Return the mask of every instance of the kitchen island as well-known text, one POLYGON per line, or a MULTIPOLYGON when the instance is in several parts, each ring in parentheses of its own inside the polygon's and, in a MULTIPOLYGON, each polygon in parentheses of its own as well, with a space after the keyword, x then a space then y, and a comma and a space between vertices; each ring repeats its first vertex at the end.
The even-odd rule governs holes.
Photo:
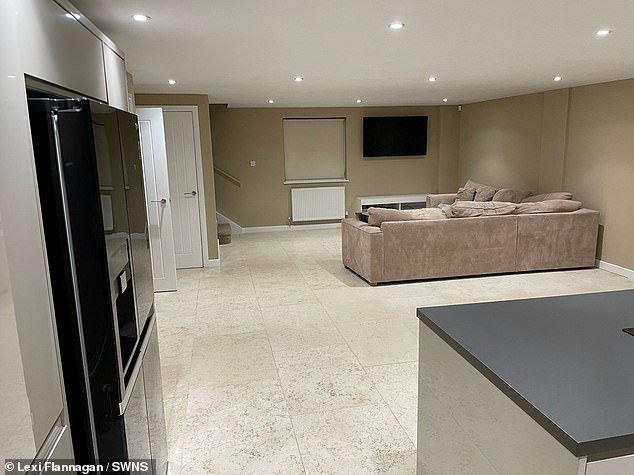
MULTIPOLYGON (((454 424, 472 435, 474 446, 499 473, 582 473, 593 474, 634 473, 634 430, 634 337, 622 330, 634 326, 634 290, 425 308, 417 309, 421 328, 419 374, 419 473, 429 472, 435 455, 428 431, 443 431, 428 406, 439 403, 440 412, 451 416, 447 428, 454 424), (441 356, 429 328, 455 351, 441 356), (438 365, 445 366, 442 373, 438 371, 438 365)), ((471 454, 465 460, 467 473, 471 454)), ((459 446, 455 457, 462 457, 459 446)))

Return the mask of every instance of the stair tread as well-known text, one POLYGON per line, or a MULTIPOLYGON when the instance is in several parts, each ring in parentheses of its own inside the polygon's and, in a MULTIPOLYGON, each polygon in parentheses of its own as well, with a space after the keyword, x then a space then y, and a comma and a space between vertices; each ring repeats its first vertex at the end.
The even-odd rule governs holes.
POLYGON ((229 235, 232 233, 231 230, 231 226, 227 223, 219 223, 218 226, 218 234, 221 235, 229 235))

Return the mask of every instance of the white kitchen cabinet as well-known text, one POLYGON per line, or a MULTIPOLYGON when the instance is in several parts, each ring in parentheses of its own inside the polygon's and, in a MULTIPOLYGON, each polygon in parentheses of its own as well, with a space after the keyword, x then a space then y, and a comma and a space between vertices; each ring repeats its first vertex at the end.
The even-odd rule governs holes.
MULTIPOLYGON (((0 76, 0 102, 2 106, 0 117, 0 145, 2 152, 0 163, 0 210, 2 221, 3 260, 2 317, 3 322, 2 343, 13 353, 3 358, 1 376, 11 378, 0 386, 11 391, 11 404, 7 407, 3 397, 4 423, 11 425, 7 430, 19 432, 14 441, 19 444, 10 448, 13 453, 34 457, 65 409, 54 322, 51 309, 47 263, 42 238, 38 196, 36 185, 25 89, 22 51, 24 35, 18 33, 20 27, 29 23, 33 29, 40 20, 47 20, 51 10, 45 1, 36 2, 44 12, 41 18, 24 18, 25 14, 34 15, 25 6, 35 9, 31 1, 5 0, 0 3, 0 46, 3 72, 0 76), (30 426, 30 435, 22 433, 30 426)), ((40 32, 47 28, 39 26, 40 32)))
POLYGON ((14 3, 16 14, 22 69, 27 74, 103 101, 107 101, 107 94, 102 41, 86 28, 70 13, 51 0, 21 0, 14 3))
POLYGON ((0 398, 5 408, 4 414, 0 421, 0 459, 19 457, 29 458, 33 456, 36 451, 26 384, 24 376, 12 298, 6 252, 4 241, 4 228, 0 210, 0 398))
POLYGON ((106 44, 103 44, 103 55, 105 68, 108 104, 116 108, 123 110, 128 110, 127 76, 124 59, 122 58, 106 44))

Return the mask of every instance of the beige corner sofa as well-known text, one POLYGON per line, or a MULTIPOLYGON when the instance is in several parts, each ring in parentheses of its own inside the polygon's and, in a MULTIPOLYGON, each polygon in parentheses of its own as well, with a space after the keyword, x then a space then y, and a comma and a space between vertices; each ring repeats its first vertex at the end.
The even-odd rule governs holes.
MULTIPOLYGON (((388 282, 557 269, 594 267, 595 263, 599 212, 586 209, 580 209, 574 212, 491 216, 403 221, 387 221, 376 227, 354 218, 345 219, 342 223, 342 255, 344 265, 373 285, 388 282)), ((428 195, 428 207, 441 203, 449 204, 456 200, 456 195, 428 195)))

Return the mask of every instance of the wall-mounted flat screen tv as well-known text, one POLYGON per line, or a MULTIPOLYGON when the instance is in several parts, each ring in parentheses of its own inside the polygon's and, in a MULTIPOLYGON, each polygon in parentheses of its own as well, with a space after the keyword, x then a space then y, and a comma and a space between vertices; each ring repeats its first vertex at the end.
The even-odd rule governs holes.
POLYGON ((400 117, 363 117, 363 157, 368 158, 379 157, 424 156, 427 152, 427 138, 428 116, 402 116, 400 117))

